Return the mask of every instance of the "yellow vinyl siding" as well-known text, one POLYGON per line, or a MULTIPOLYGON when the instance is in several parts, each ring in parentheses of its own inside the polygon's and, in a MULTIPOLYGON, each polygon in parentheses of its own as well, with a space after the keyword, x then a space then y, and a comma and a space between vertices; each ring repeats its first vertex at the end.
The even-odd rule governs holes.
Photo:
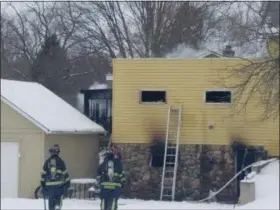
MULTIPOLYGON (((117 143, 150 143, 155 134, 165 137, 167 111, 170 104, 182 104, 183 108, 182 118, 181 139, 181 144, 228 144, 233 136, 239 136, 246 139, 248 143, 256 145, 264 145, 274 154, 278 154, 279 138, 279 121, 253 122, 256 121, 261 109, 254 107, 254 100, 250 105, 251 109, 247 110, 245 118, 242 114, 231 117, 232 109, 230 104, 204 104, 204 95, 206 90, 223 89, 223 86, 216 83, 220 77, 226 77, 230 74, 225 69, 230 66, 235 66, 241 63, 241 59, 148 59, 130 60, 118 59, 113 61, 113 141, 117 143), (141 89, 163 89, 167 90, 167 104, 139 104, 139 93, 141 89), (214 126, 213 130, 207 129, 210 124, 214 126)), ((227 79, 227 83, 234 83, 233 79, 227 79)))

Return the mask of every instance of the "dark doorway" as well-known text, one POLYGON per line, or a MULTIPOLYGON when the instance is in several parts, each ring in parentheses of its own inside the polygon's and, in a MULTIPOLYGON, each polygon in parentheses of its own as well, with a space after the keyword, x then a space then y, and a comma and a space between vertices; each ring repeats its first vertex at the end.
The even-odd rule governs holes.
MULTIPOLYGON (((236 168, 236 173, 240 172, 242 170, 246 167, 256 162, 260 159, 266 159, 267 155, 266 151, 264 149, 260 149, 255 147, 249 146, 245 144, 237 142, 234 142, 232 146, 235 154, 236 168)), ((235 200, 237 203, 240 196, 240 181, 244 179, 248 173, 249 174, 251 171, 251 167, 250 167, 244 171, 237 177, 236 182, 236 200, 235 200)))
POLYGON ((83 90, 80 92, 84 94, 84 114, 87 116, 92 120, 98 124, 100 124, 110 135, 112 131, 112 89, 95 89, 93 90, 83 90))

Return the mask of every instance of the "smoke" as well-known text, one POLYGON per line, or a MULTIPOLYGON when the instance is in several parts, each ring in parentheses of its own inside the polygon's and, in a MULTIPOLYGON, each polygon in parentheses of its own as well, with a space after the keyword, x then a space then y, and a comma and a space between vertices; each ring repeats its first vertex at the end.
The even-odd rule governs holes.
POLYGON ((90 89, 107 89, 108 87, 108 85, 107 84, 103 84, 98 82, 94 82, 89 88, 90 89))
POLYGON ((76 101, 77 99, 76 103, 76 107, 82 114, 84 111, 84 94, 78 93, 76 96, 76 101))
MULTIPOLYGON (((79 93, 76 95, 77 103, 76 101, 76 106, 79 111, 83 113, 84 111, 84 94, 79 93)), ((93 89, 107 89, 108 87, 108 85, 107 84, 103 84, 98 82, 94 82, 88 89, 92 90, 93 89)))
POLYGON ((266 52, 266 41, 263 39, 258 40, 254 40, 250 42, 246 42, 242 43, 234 41, 230 42, 229 41, 225 41, 224 38, 220 37, 214 37, 212 38, 208 38, 208 40, 203 43, 199 48, 200 49, 195 49, 191 47, 184 44, 179 45, 178 47, 171 52, 165 55, 165 58, 199 58, 204 55, 208 53, 215 53, 220 56, 222 57, 222 53, 226 45, 231 45, 233 50, 235 51, 235 57, 248 58, 259 58, 265 56, 266 52))
MULTIPOLYGON (((231 21, 225 20, 215 27, 208 30, 207 35, 204 40, 196 50, 190 46, 183 44, 179 45, 172 51, 168 53, 163 57, 168 58, 199 58, 204 55, 208 53, 216 53, 222 57, 222 53, 226 45, 231 45, 233 50, 235 51, 235 57, 246 58, 259 58, 264 57, 267 53, 266 38, 261 36, 262 35, 257 35, 257 32, 253 33, 254 32, 246 33, 239 28, 235 26, 233 28, 231 21)), ((253 20, 240 20, 242 24, 248 25, 251 21, 256 19, 257 17, 254 16, 255 12, 250 16, 253 20)), ((244 5, 239 4, 237 5, 242 6, 241 9, 249 9, 244 5)), ((273 28, 273 32, 278 32, 280 31, 273 28)), ((254 6, 258 7, 258 4, 254 5, 254 6)))
POLYGON ((205 53, 205 51, 201 50, 197 50, 183 44, 181 45, 180 45, 174 50, 170 53, 165 56, 167 58, 195 58, 200 56, 198 55, 205 53))

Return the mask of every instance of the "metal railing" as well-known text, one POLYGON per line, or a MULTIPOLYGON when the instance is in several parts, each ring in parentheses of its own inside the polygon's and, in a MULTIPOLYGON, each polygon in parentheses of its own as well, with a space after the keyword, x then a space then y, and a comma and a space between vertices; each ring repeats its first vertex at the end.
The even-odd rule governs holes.
MULTIPOLYGON (((88 181, 87 181, 84 179, 73 179, 72 181, 71 179, 71 184, 68 190, 64 196, 64 198, 73 199, 93 200, 94 200, 99 197, 99 189, 94 179, 88 179, 88 181)), ((41 186, 39 186, 35 189, 34 193, 34 196, 36 199, 44 197, 41 186)))
POLYGON ((97 183, 95 179, 72 179, 71 182, 71 186, 68 191, 68 198, 73 199, 77 199, 94 200, 99 196, 99 192, 97 183))

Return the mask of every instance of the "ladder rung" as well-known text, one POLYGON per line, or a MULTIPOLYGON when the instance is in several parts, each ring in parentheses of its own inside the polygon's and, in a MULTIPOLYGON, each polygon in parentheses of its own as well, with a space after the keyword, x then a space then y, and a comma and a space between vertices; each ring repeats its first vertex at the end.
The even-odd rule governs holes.
POLYGON ((167 137, 166 142, 167 146, 166 150, 172 150, 167 153, 166 153, 164 158, 165 158, 164 170, 163 171, 161 189, 161 198, 164 197, 168 197, 173 199, 174 191, 175 190, 174 181, 176 182, 176 174, 177 166, 176 168, 178 154, 179 144, 180 133, 181 119, 181 114, 182 108, 180 104, 180 106, 174 105, 175 106, 170 105, 169 108, 168 114, 167 129, 166 127, 167 137), (167 159, 167 157, 175 157, 174 160, 170 160, 171 158, 167 159), (175 148, 175 151, 171 151, 174 150, 175 148))

